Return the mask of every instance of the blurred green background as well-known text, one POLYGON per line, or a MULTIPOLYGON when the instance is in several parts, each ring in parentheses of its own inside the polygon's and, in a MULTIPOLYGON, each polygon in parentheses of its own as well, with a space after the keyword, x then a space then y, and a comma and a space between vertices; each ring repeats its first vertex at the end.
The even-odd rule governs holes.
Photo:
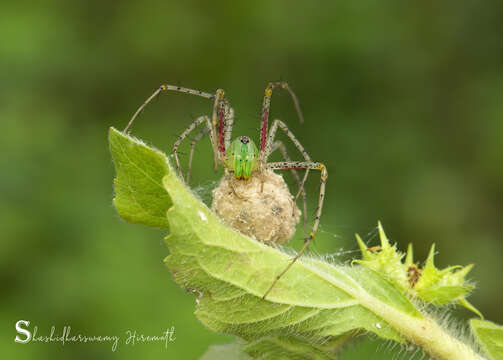
MULTIPOLYGON (((372 1, 293 2, 289 1, 218 2, 190 1, 49 1, 39 2, 3 2, 0 6, 0 125, 0 212, 1 226, 0 269, 0 347, 4 358, 31 359, 134 359, 141 358, 196 359, 212 344, 231 342, 233 338, 208 331, 194 316, 195 297, 176 286, 161 261, 167 254, 163 231, 124 223, 112 207, 114 170, 106 138, 110 125, 122 129, 138 106, 163 82, 212 92, 224 88, 236 111, 235 135, 248 135, 258 140, 260 105, 267 81, 287 79, 299 98, 307 123, 299 125, 288 93, 274 93, 271 118, 280 118, 289 124, 313 159, 326 163, 330 175, 320 233, 312 249, 318 253, 336 253, 336 262, 357 256, 353 233, 358 232, 371 244, 376 245, 376 222, 381 219, 389 237, 403 249, 412 241, 418 261, 423 261, 432 242, 437 244, 439 266, 476 263, 471 276, 478 288, 470 299, 489 319, 503 324, 501 277, 503 194, 503 4, 499 1, 434 2, 372 1), (54 324, 57 333, 70 324, 73 333, 125 336, 127 329, 154 336, 175 325, 176 341, 165 347, 161 344, 120 345, 114 353, 108 344, 14 344, 16 320, 30 320, 46 336, 54 324)), ((211 112, 210 101, 170 92, 152 103, 133 126, 132 134, 168 152, 176 138, 195 116, 211 112)), ((198 146, 192 185, 206 201, 222 172, 214 174, 208 140, 198 146)), ((372 338, 349 347, 341 359, 410 357, 372 338)), ((318 181, 314 175, 308 185, 311 210, 315 205, 318 181)), ((464 310, 455 310, 455 316, 465 320, 473 315, 464 310)), ((291 244, 298 248, 301 242, 299 233, 291 244)))

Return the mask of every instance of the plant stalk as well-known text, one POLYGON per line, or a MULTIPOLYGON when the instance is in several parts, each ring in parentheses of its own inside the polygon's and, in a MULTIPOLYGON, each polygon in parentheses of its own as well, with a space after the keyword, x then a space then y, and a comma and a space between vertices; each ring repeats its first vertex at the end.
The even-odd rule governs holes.
POLYGON ((403 313, 371 297, 364 299, 360 297, 363 306, 367 308, 383 318, 409 342, 414 345, 420 347, 428 354, 437 360, 485 360, 485 358, 475 352, 471 347, 457 339, 440 326, 435 320, 426 316, 422 318, 413 317, 403 313))

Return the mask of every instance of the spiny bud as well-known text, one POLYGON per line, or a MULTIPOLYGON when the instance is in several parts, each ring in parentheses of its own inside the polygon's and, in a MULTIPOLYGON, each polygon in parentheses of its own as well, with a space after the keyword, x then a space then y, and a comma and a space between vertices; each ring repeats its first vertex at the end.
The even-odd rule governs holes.
POLYGON ((362 253, 362 259, 354 261, 388 276, 387 278, 412 296, 417 297, 431 304, 439 306, 451 303, 456 303, 470 310, 482 318, 482 314, 465 299, 475 287, 464 279, 473 266, 472 264, 464 267, 458 265, 448 267, 442 270, 435 267, 434 263, 435 245, 433 244, 423 269, 413 262, 413 251, 410 243, 406 255, 397 250, 396 244, 391 245, 384 232, 382 225, 378 222, 378 228, 381 245, 369 249, 358 235, 355 236, 362 253), (405 257, 404 263, 401 261, 405 257))

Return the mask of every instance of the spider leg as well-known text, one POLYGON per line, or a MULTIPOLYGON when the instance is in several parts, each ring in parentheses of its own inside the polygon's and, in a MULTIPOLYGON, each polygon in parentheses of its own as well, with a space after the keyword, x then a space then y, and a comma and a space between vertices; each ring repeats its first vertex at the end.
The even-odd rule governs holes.
POLYGON ((226 110, 225 117, 225 124, 224 141, 225 149, 227 150, 230 146, 231 139, 233 126, 234 122, 234 109, 228 106, 226 110))
POLYGON ((218 106, 218 122, 215 128, 215 121, 212 121, 212 124, 215 136, 218 135, 217 144, 216 146, 219 151, 214 153, 215 166, 214 170, 216 171, 219 162, 224 162, 227 156, 226 151, 230 145, 230 140, 234 118, 234 111, 227 100, 222 98, 218 106))
POLYGON ((186 182, 189 183, 190 179, 192 163, 194 153, 195 149, 195 145, 199 142, 204 135, 209 132, 208 126, 206 126, 195 136, 191 142, 191 147, 190 152, 188 165, 186 182))
POLYGON ((297 148, 304 158, 306 162, 310 162, 311 160, 310 156, 307 153, 304 148, 290 130, 284 122, 278 119, 276 119, 271 127, 266 143, 265 148, 263 154, 263 161, 265 164, 272 151, 272 148, 276 134, 278 128, 280 128, 290 139, 294 144, 296 148, 297 148))
POLYGON ((299 102, 295 94, 288 85, 287 82, 282 81, 280 82, 273 82, 269 83, 265 90, 262 106, 261 123, 261 141, 260 152, 262 153, 265 149, 267 138, 268 126, 268 122, 272 93, 274 88, 279 87, 288 91, 294 103, 300 122, 303 123, 304 121, 302 113, 300 107, 299 102))
POLYGON ((275 279, 264 295, 263 300, 268 295, 278 281, 291 267, 304 252, 308 248, 309 244, 314 237, 318 228, 324 200, 326 182, 328 178, 328 172, 324 164, 316 162, 299 162, 295 161, 293 162, 275 162, 267 164, 268 169, 278 170, 297 169, 305 169, 318 170, 321 172, 320 189, 318 204, 316 211, 316 215, 312 230, 308 237, 304 238, 304 245, 298 253, 289 264, 275 279))
MULTIPOLYGON (((288 128, 285 123, 280 120, 276 119, 271 127, 267 140, 264 152, 262 154, 262 164, 266 164, 269 157, 273 150, 274 143, 274 139, 276 135, 278 127, 287 135, 294 144, 304 158, 304 160, 308 162, 312 161, 310 157, 304 148, 293 134, 288 128)), ((310 169, 306 169, 304 176, 300 185, 299 184, 299 189, 295 197, 295 202, 296 202, 304 188, 305 183, 307 179, 310 169)))
POLYGON ((229 105, 227 100, 224 100, 224 91, 219 88, 216 92, 211 121, 210 136, 212 139, 212 144, 214 152, 214 169, 216 172, 219 163, 225 156, 225 152, 224 135, 223 131, 225 120, 225 114, 229 105))
MULTIPOLYGON (((307 203, 306 194, 303 188, 309 169, 306 169, 306 174, 303 180, 301 180, 298 173, 296 169, 291 169, 291 172, 297 183, 299 188, 297 195, 294 200, 294 203, 296 203, 298 196, 302 193, 303 203, 303 208, 304 234, 307 238, 307 203)), ((278 140, 273 143, 271 150, 271 154, 277 149, 279 149, 283 157, 284 161, 288 162, 292 161, 288 154, 285 146, 281 140, 278 140)))
POLYGON ((179 86, 169 85, 162 85, 157 89, 156 89, 152 95, 139 107, 132 117, 123 131, 124 133, 128 132, 134 121, 148 104, 163 91, 171 91, 180 92, 192 95, 200 96, 205 98, 214 100, 213 109, 209 130, 211 143, 214 153, 214 158, 215 170, 217 167, 220 159, 217 133, 218 115, 218 110, 223 102, 227 103, 224 99, 224 92, 221 88, 216 90, 215 94, 207 93, 199 90, 195 90, 179 86))
POLYGON ((180 144, 188 135, 191 132, 199 125, 205 122, 207 127, 208 131, 210 131, 212 126, 209 118, 205 115, 197 118, 190 124, 178 138, 173 146, 172 150, 175 158, 177 169, 179 175, 183 181, 183 176, 179 159, 178 154, 178 148, 180 144))
MULTIPOLYGON (((161 85, 146 101, 139 107, 132 117, 123 131, 123 132, 127 133, 129 129, 136 118, 143 110, 160 92, 165 91, 172 91, 186 93, 191 95, 195 95, 203 97, 209 99, 215 99, 217 94, 212 94, 179 86, 167 85, 161 85)), ((217 92, 218 95, 218 89, 217 92)))

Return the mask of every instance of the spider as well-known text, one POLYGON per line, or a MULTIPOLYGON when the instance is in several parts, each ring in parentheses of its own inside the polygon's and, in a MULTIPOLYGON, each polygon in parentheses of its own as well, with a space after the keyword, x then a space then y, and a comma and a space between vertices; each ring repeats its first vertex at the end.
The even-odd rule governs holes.
POLYGON ((297 97, 285 81, 269 83, 265 90, 262 104, 260 138, 259 147, 248 136, 241 136, 231 141, 232 130, 234 122, 234 112, 222 89, 218 89, 214 94, 173 85, 161 85, 136 111, 123 131, 127 133, 135 119, 150 102, 160 93, 166 91, 174 91, 194 95, 213 100, 213 108, 211 118, 205 115, 196 118, 177 139, 172 148, 178 172, 183 181, 178 151, 181 142, 199 125, 204 124, 203 130, 192 140, 187 173, 187 183, 190 178, 190 173, 195 145, 208 132, 213 151, 215 170, 221 164, 228 174, 232 174, 236 180, 247 181, 252 174, 259 174, 268 170, 291 170, 299 186, 295 202, 302 193, 304 205, 304 224, 306 220, 306 198, 303 188, 310 170, 319 170, 321 175, 320 189, 314 223, 310 233, 304 237, 304 243, 301 249, 280 274, 276 276, 273 282, 263 296, 264 300, 278 281, 291 267, 305 251, 314 237, 319 225, 325 194, 325 188, 328 175, 326 166, 322 163, 313 161, 303 147, 284 122, 278 119, 274 120, 270 128, 268 123, 273 90, 277 88, 286 90, 292 98, 301 123, 304 122, 297 97), (282 130, 304 157, 304 161, 294 161, 290 160, 283 142, 274 140, 278 129, 282 130), (278 148, 283 155, 284 161, 278 162, 268 162, 269 155, 278 148), (300 169, 306 170, 302 181, 296 171, 300 169))

